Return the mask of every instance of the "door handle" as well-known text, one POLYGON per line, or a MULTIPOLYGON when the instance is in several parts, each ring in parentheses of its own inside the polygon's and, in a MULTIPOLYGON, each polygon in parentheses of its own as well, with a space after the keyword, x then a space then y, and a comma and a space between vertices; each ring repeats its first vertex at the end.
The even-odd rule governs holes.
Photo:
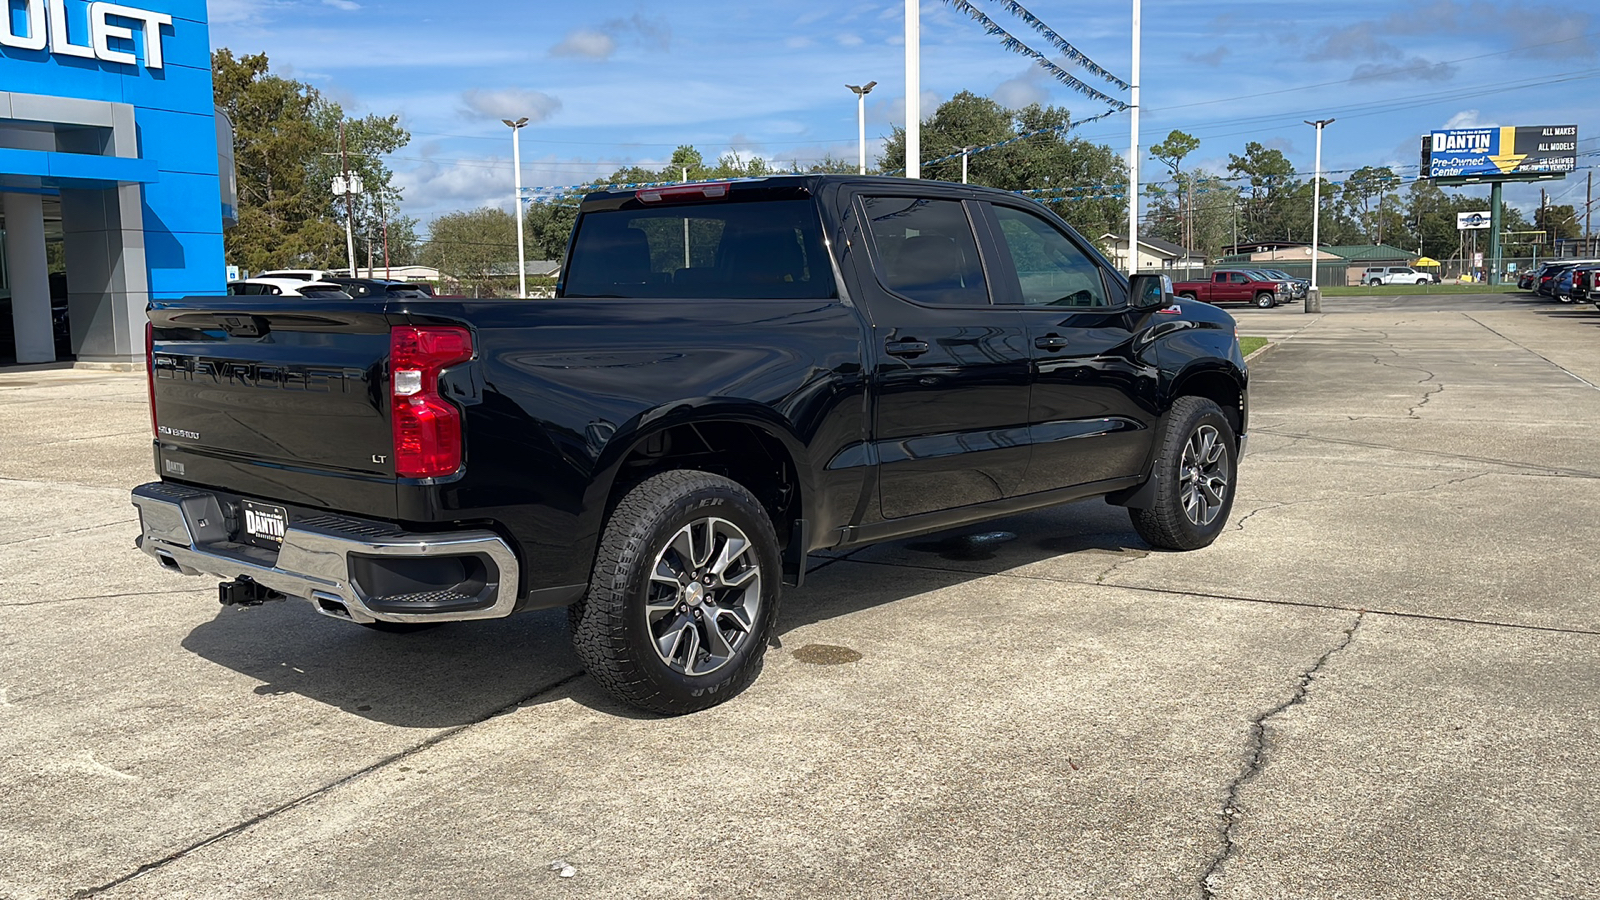
POLYGON ((930 348, 928 342, 911 339, 906 340, 889 340, 885 346, 885 352, 892 356, 901 357, 914 357, 927 353, 930 348))
POLYGON ((1054 352, 1064 349, 1069 345, 1068 339, 1054 334, 1037 338, 1034 343, 1036 347, 1040 349, 1054 352))

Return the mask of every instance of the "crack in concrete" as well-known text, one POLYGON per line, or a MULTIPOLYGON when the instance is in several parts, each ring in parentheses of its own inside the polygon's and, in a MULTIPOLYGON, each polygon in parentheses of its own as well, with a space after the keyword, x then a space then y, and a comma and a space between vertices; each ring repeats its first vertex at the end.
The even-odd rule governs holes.
POLYGON ((1221 836, 1222 845, 1200 877, 1199 884, 1203 900, 1214 900, 1224 877, 1223 868, 1236 854, 1235 830, 1244 812, 1240 808, 1240 795, 1246 786, 1260 776, 1267 763, 1267 721, 1308 700, 1310 684, 1332 657, 1344 650, 1351 644, 1366 615, 1366 610, 1360 610, 1351 626, 1344 630, 1342 639, 1318 658, 1309 669, 1301 673, 1288 699, 1259 715, 1251 722, 1246 762, 1240 773, 1228 786, 1226 798, 1220 815, 1224 823, 1221 836))
POLYGON ((1245 523, 1258 514, 1269 510, 1278 509, 1292 504, 1299 501, 1258 501, 1266 505, 1258 507, 1233 523, 1233 530, 1240 531, 1244 529, 1245 523))
POLYGON ((416 755, 491 719, 513 711, 547 693, 559 689, 586 674, 580 669, 542 687, 511 703, 491 711, 471 722, 444 730, 408 748, 393 754, 325 785, 199 840, 156 860, 141 865, 133 871, 97 886, 79 889, 72 896, 73 900, 84 900, 98 895, 177 861, 196 851, 217 843, 288 811, 304 805, 341 787, 416 755))
POLYGON ((1104 584, 1107 579, 1120 568, 1125 565, 1148 558, 1153 551, 1131 549, 1127 551, 1130 555, 1116 562, 1095 578, 1095 584, 1104 584))

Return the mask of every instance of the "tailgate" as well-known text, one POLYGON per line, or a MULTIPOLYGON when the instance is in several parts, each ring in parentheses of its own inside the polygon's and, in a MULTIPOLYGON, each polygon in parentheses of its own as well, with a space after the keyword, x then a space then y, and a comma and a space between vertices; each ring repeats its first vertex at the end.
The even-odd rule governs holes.
POLYGON ((240 471, 251 471, 256 493, 331 506, 334 492, 318 487, 319 476, 367 482, 394 482, 386 365, 391 329, 382 302, 340 301, 322 305, 313 300, 286 308, 281 302, 207 300, 158 303, 152 307, 152 390, 162 476, 246 489, 238 480, 240 471))

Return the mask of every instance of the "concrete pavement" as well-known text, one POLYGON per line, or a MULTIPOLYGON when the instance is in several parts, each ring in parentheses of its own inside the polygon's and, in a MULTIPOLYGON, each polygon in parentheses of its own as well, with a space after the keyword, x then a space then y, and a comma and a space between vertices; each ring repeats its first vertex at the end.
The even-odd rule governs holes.
POLYGON ((1241 331, 1284 341, 1253 369, 1254 424, 1232 528, 1210 549, 1188 554, 1149 553, 1118 510, 1093 502, 816 560, 806 589, 790 592, 765 672, 749 691, 710 712, 673 720, 640 716, 614 703, 579 671, 558 613, 390 636, 334 622, 298 603, 220 610, 212 582, 168 575, 130 547, 136 527, 126 488, 151 478, 142 376, 0 371, 0 755, 0 897, 572 896, 577 897, 1600 897, 1600 816, 1593 811, 1600 731, 1600 565, 1587 534, 1600 501, 1600 313, 1509 296, 1325 300, 1325 314, 1240 309, 1241 331))

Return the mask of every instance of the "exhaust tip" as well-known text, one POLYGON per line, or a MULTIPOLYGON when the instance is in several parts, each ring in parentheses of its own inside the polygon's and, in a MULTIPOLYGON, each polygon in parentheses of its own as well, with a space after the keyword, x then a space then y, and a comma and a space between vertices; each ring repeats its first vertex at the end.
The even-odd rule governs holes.
POLYGON ((354 621, 346 604, 342 599, 318 592, 313 595, 313 601, 318 611, 324 615, 348 621, 354 621))

